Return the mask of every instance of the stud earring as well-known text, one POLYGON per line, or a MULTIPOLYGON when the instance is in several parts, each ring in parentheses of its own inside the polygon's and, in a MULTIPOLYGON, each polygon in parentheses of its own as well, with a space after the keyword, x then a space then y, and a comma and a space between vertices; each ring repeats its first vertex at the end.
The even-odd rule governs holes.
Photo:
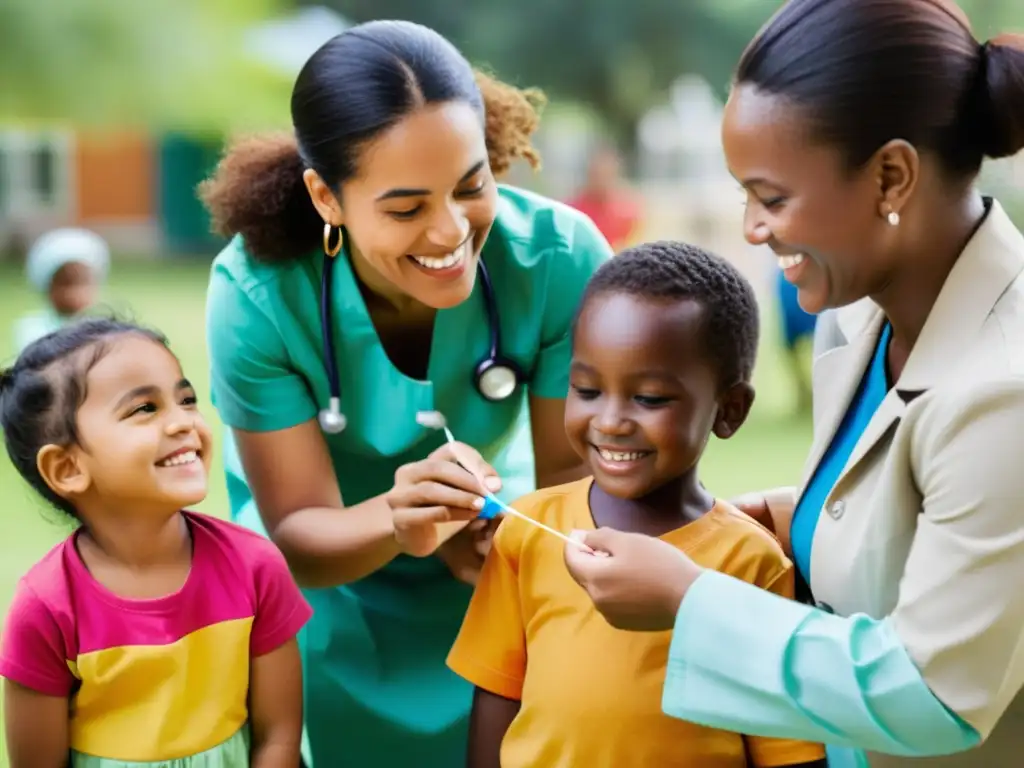
POLYGON ((899 213, 894 210, 890 210, 886 217, 889 225, 895 227, 899 225, 901 220, 899 213))

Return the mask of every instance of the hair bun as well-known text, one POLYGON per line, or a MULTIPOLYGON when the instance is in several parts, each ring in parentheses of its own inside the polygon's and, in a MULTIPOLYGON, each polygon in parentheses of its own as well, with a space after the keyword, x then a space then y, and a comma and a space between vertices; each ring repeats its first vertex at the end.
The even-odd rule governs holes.
POLYGON ((981 135, 982 146, 985 156, 995 159, 1009 157, 1024 149, 1024 35, 1003 34, 985 43, 982 50, 987 107, 981 135))
POLYGON ((15 370, 13 366, 0 369, 0 400, 3 396, 13 385, 15 376, 14 375, 15 370))

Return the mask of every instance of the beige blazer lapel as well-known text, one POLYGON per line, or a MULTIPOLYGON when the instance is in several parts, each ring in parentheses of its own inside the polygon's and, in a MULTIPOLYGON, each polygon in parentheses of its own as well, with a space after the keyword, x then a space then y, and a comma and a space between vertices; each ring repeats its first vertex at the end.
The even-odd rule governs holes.
POLYGON ((954 265, 930 313, 896 386, 908 398, 927 390, 948 376, 951 369, 965 362, 966 355, 996 303, 1024 267, 1024 240, 997 201, 991 201, 989 214, 954 265))
POLYGON ((853 470, 892 428, 896 426, 906 410, 906 403, 897 388, 892 388, 887 393, 870 420, 857 442, 837 482, 837 487, 841 484, 847 474, 853 470))
MULTIPOLYGON (((856 445, 838 480, 837 485, 899 421, 909 402, 938 382, 967 351, 1002 292, 1022 272, 1021 236, 998 203, 991 200, 988 216, 956 262, 940 293, 899 379, 878 408, 856 445)), ((843 334, 851 343, 828 351, 814 363, 815 433, 799 489, 801 495, 836 434, 875 350, 884 320, 881 309, 868 298, 840 310, 837 318, 843 334)))
POLYGON ((815 361, 813 367, 814 391, 814 436, 799 488, 798 498, 802 493, 832 441, 849 407, 876 346, 884 318, 879 308, 872 303, 857 303, 854 315, 845 318, 841 315, 842 330, 850 342, 845 345, 831 349, 815 361))

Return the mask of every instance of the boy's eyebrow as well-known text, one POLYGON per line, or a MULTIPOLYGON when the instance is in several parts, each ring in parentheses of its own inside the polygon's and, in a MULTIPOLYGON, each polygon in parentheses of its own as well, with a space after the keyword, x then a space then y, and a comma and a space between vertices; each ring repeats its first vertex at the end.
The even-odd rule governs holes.
POLYGON ((642 370, 633 373, 631 377, 639 379, 653 379, 663 381, 669 383, 677 383, 680 378, 676 375, 669 372, 657 370, 642 370))
MULTIPOLYGON (((679 377, 675 374, 668 371, 649 369, 651 370, 642 370, 628 373, 628 378, 632 380, 656 380, 671 384, 679 384, 679 377)), ((596 373, 596 369, 584 363, 575 361, 571 363, 570 371, 592 374, 596 373)))
POLYGON ((179 380, 175 386, 175 390, 179 391, 187 389, 194 389, 194 387, 188 379, 183 377, 183 378, 179 380))

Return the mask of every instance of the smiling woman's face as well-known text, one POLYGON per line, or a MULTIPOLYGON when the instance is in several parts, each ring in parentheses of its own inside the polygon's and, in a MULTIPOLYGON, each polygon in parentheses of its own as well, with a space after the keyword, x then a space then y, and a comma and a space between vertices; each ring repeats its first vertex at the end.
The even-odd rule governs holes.
POLYGON ((489 164, 483 124, 479 113, 466 103, 450 102, 419 107, 366 145, 359 154, 356 175, 342 184, 338 202, 324 185, 310 184, 310 194, 332 213, 332 223, 346 226, 357 272, 374 292, 384 295, 405 295, 424 305, 439 309, 454 306, 468 298, 473 287, 480 251, 497 214, 497 189, 489 164))
POLYGON ((812 140, 810 128, 800 108, 778 97, 743 84, 734 89, 724 111, 722 131, 723 146, 730 173, 742 184, 746 194, 745 235, 751 244, 768 245, 776 253, 787 278, 797 286, 799 302, 804 310, 816 314, 827 307, 841 306, 879 292, 887 284, 886 252, 890 251, 885 224, 879 215, 880 180, 871 161, 864 169, 849 171, 839 150, 812 140))

